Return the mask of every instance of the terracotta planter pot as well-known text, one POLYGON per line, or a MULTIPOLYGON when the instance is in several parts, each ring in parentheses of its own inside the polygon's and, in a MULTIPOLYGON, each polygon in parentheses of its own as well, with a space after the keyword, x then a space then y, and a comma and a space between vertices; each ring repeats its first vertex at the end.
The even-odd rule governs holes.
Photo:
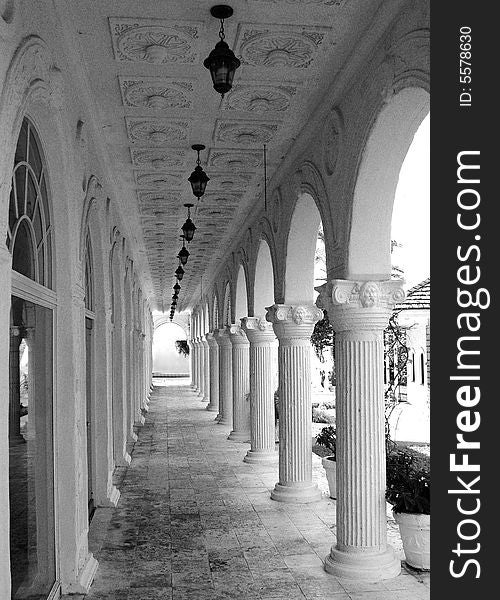
POLYGON ((336 461, 327 456, 322 458, 322 464, 325 469, 330 491, 330 498, 336 499, 336 461))
POLYGON ((430 515, 420 514, 398 513, 393 513, 395 521, 398 522, 407 564, 414 568, 424 570, 430 570, 430 515))

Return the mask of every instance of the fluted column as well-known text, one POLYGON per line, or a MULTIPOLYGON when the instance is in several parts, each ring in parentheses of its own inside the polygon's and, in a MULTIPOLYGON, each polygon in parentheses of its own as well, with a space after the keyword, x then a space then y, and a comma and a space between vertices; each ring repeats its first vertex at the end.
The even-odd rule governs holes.
POLYGON ((193 389, 194 385, 194 347, 192 338, 187 340, 189 351, 190 371, 191 381, 190 385, 193 389))
POLYGON ((209 402, 210 398, 210 378, 209 345, 205 335, 202 340, 203 364, 203 370, 202 374, 203 382, 203 393, 202 402, 209 402))
POLYGON ((200 336, 199 341, 199 383, 198 387, 199 389, 198 395, 201 399, 201 401, 204 401, 205 391, 205 376, 204 378, 205 367, 204 341, 202 336, 200 336))
POLYGON ((273 355, 275 350, 276 340, 272 324, 266 321, 264 317, 245 317, 241 321, 250 344, 249 357, 250 389, 250 448, 243 460, 249 463, 269 463, 277 460, 278 454, 275 450, 274 386, 273 375, 273 355))
POLYGON ((197 366, 198 368, 197 361, 197 339, 193 337, 191 340, 192 354, 192 386, 194 391, 197 391, 197 366))
POLYGON ((209 348, 209 365, 210 369, 209 386, 209 403, 206 408, 210 411, 219 411, 219 350, 217 342, 214 337, 214 332, 206 333, 206 337, 209 348))
POLYGON ((227 438, 233 441, 246 442, 250 442, 250 431, 249 370, 249 342, 244 330, 237 324, 232 324, 229 329, 232 346, 233 399, 232 403, 233 409, 233 429, 227 438))
POLYGON ((219 424, 228 425, 232 425, 232 386, 233 382, 232 363, 232 345, 228 328, 223 328, 213 332, 219 348, 219 424))
POLYGON ((266 319, 273 324, 274 331, 279 341, 278 359, 279 367, 279 391, 280 395, 279 416, 279 480, 271 494, 272 499, 285 502, 310 502, 319 500, 322 494, 312 480, 312 424, 310 356, 311 350, 310 338, 315 324, 322 316, 322 311, 313 305, 304 305, 296 306, 276 304, 268 308, 266 319))
POLYGON ((385 500, 386 478, 384 420, 383 355, 383 334, 395 303, 404 300, 404 294, 399 280, 369 282, 336 280, 320 287, 318 303, 326 309, 335 332, 335 356, 337 381, 336 400, 337 456, 337 542, 325 561, 325 570, 343 578, 374 581, 396 577, 400 571, 400 561, 387 543, 386 506, 385 500))

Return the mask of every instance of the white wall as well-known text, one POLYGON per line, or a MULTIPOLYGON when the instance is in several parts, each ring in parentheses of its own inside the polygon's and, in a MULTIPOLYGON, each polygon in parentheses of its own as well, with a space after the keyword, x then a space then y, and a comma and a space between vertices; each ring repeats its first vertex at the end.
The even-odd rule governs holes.
POLYGON ((171 374, 175 375, 184 374, 189 374, 189 358, 185 357, 177 352, 175 345, 175 340, 187 340, 186 334, 182 328, 175 324, 168 323, 158 327, 155 331, 153 339, 153 374, 171 374))

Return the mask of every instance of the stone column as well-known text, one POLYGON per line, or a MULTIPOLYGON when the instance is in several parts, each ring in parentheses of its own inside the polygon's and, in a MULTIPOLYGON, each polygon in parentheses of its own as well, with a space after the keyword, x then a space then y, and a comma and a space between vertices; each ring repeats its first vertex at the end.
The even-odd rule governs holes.
POLYGON ((274 331, 279 341, 278 359, 279 363, 279 391, 280 395, 279 414, 279 480, 271 494, 272 499, 285 502, 310 502, 319 500, 322 494, 312 480, 312 424, 310 356, 311 350, 310 338, 315 324, 322 316, 323 312, 313 305, 288 305, 276 304, 268 308, 266 319, 273 323, 274 331))
POLYGON ((195 373, 194 352, 194 344, 192 339, 188 339, 189 353, 190 362, 190 366, 191 384, 190 383, 191 388, 195 388, 194 378, 195 380, 195 373))
POLYGON ((232 345, 228 328, 223 328, 213 332, 219 348, 219 424, 228 425, 232 425, 232 392, 233 388, 232 357, 232 345))
POLYGON ((193 379, 194 387, 194 391, 199 391, 199 342, 198 338, 193 338, 194 364, 194 375, 193 379))
POLYGON ((199 390, 198 395, 203 403, 205 400, 205 361, 204 342, 204 338, 200 335, 199 344, 199 390))
POLYGON ((246 442, 250 442, 250 408, 249 393, 250 389, 249 376, 249 342, 244 330, 237 324, 232 324, 229 329, 232 346, 233 401, 232 400, 233 412, 233 429, 227 438, 233 441, 246 442))
POLYGON ((203 364, 203 371, 202 375, 203 379, 203 388, 204 394, 201 400, 205 402, 210 402, 210 350, 208 342, 205 335, 202 340, 203 364))
POLYGON ((217 342, 214 337, 214 332, 206 333, 206 337, 209 347, 209 363, 210 369, 209 386, 210 390, 209 395, 209 403, 206 408, 210 411, 218 412, 219 408, 219 348, 217 342))
POLYGON ((272 324, 266 321, 264 317, 245 317, 241 321, 250 344, 249 359, 250 383, 250 439, 251 447, 243 461, 250 463, 269 463, 277 460, 278 454, 275 450, 275 423, 274 406, 273 355, 275 350, 276 340, 272 324))
POLYGON ((337 380, 336 401, 337 455, 337 543, 325 561, 325 569, 336 576, 352 579, 375 581, 396 577, 400 571, 400 561, 387 543, 386 506, 385 497, 386 481, 384 409, 383 360, 384 353, 383 334, 395 303, 404 300, 404 293, 399 280, 368 282, 336 280, 321 287, 318 301, 327 311, 335 333, 335 355, 337 380))

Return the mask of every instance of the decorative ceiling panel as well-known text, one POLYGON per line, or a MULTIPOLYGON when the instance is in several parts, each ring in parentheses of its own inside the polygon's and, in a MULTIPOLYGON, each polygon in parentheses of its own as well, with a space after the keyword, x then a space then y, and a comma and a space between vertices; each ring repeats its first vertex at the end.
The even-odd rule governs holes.
POLYGON ((233 110, 244 111, 261 114, 266 114, 287 111, 293 98, 297 91, 297 85, 262 84, 262 82, 243 82, 235 84, 230 93, 225 96, 222 107, 226 110, 233 110))
POLYGON ((281 68, 304 69, 310 66, 316 55, 328 32, 328 28, 282 25, 240 24, 238 33, 235 53, 239 56, 242 64, 268 68, 281 68))
POLYGON ((153 110, 182 109, 191 109, 193 105, 193 97, 194 85, 192 81, 184 79, 174 79, 151 77, 119 77, 120 88, 124 106, 153 110))
POLYGON ((250 172, 255 170, 261 166, 263 159, 262 152, 252 151, 244 151, 239 148, 232 148, 228 149, 210 149, 209 156, 207 163, 207 168, 212 167, 216 169, 222 169, 231 174, 235 172, 244 171, 250 172))
POLYGON ((176 22, 153 19, 122 19, 110 18, 109 20, 115 57, 117 61, 144 62, 160 65, 177 64, 192 64, 198 62, 200 58, 198 42, 201 24, 193 22, 176 22))
POLYGON ((274 139, 278 128, 278 123, 247 121, 225 121, 217 120, 213 136, 214 142, 224 144, 234 144, 241 145, 245 147, 267 144, 274 139))
POLYGON ((186 164, 187 150, 181 148, 175 149, 141 149, 131 148, 132 165, 137 168, 158 170, 169 169, 175 169, 184 168, 186 164))
POLYGON ((148 118, 126 117, 126 121, 127 131, 130 142, 140 145, 167 146, 172 144, 176 145, 187 140, 190 133, 190 122, 187 120, 172 120, 153 118, 148 118))
POLYGON ((186 187, 187 182, 183 174, 184 173, 179 173, 145 172, 135 171, 135 178, 137 186, 142 188, 160 190, 168 190, 186 187))

